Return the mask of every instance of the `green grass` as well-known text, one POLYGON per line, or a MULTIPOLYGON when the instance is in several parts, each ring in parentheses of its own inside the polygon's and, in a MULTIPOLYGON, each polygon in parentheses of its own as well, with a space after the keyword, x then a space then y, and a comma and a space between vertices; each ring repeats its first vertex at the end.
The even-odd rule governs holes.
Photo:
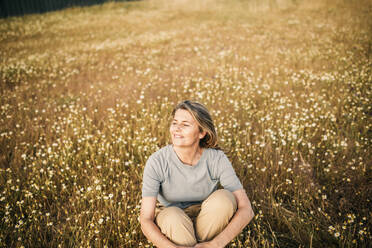
POLYGON ((152 247, 141 233, 138 219, 143 166, 150 154, 169 142, 168 126, 171 109, 181 100, 190 99, 202 102, 210 109, 216 125, 221 145, 227 153, 251 200, 256 216, 238 237, 231 242, 230 247, 367 247, 371 240, 371 133, 372 65, 371 61, 372 11, 370 1, 237 1, 158 1, 112 3, 84 8, 73 8, 44 14, 0 19, 0 219, 0 247, 152 247))

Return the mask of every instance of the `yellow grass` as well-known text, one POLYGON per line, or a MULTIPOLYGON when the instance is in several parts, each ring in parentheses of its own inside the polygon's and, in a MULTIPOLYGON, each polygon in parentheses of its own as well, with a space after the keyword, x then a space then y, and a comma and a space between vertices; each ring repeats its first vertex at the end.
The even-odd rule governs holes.
POLYGON ((367 247, 371 240, 371 161, 372 95, 371 52, 372 22, 370 1, 209 0, 205 1, 187 0, 169 1, 168 0, 112 3, 84 8, 73 8, 44 14, 0 19, 0 220, 0 247, 152 247, 141 233, 138 220, 143 167, 149 155, 169 142, 168 129, 170 112, 177 102, 187 98, 205 103, 211 111, 218 130, 221 145, 228 154, 252 202, 256 217, 230 245, 230 247, 367 247))

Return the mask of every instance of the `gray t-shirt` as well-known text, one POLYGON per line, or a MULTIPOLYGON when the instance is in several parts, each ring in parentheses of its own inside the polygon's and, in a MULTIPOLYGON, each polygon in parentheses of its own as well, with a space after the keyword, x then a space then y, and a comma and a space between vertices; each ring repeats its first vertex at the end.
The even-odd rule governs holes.
POLYGON ((142 193, 142 197, 156 197, 162 206, 176 206, 181 208, 185 208, 192 205, 200 203, 218 188, 218 182, 222 185, 224 189, 228 190, 232 192, 243 188, 241 183, 236 174, 230 162, 225 154, 219 150, 209 148, 204 150, 198 163, 193 166, 186 165, 181 162, 174 150, 172 145, 167 145, 150 156, 145 166, 143 177, 142 193))

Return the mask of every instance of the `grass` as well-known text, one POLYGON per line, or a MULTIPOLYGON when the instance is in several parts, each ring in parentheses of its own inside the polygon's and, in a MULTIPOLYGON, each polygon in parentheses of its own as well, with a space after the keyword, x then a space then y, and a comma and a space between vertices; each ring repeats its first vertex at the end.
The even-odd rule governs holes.
POLYGON ((0 247, 152 247, 141 233, 138 218, 143 167, 149 155, 169 142, 168 126, 171 109, 181 100, 190 99, 200 101, 209 107, 217 127, 221 145, 227 153, 252 202, 256 217, 229 246, 234 247, 368 247, 371 241, 371 133, 372 121, 371 4, 367 1, 245 1, 241 0, 171 1, 160 0, 123 3, 112 3, 84 8, 72 8, 40 15, 0 19, 0 219, 0 247))

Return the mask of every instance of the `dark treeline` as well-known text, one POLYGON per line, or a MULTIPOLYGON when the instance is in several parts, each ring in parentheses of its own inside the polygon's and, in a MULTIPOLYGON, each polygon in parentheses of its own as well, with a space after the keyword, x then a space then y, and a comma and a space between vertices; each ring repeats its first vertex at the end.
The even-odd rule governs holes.
POLYGON ((0 17, 3 18, 3 17, 16 16, 35 13, 42 13, 62 9, 67 7, 78 6, 88 6, 97 4, 101 4, 105 2, 114 1, 133 1, 131 0, 0 0, 0 17))

